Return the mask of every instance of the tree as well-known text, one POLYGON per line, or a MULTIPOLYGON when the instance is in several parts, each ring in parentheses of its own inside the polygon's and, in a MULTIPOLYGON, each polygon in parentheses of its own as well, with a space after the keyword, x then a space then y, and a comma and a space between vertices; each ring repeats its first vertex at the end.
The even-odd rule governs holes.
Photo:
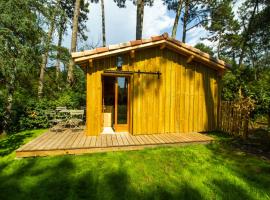
MULTIPOLYGON (((105 48, 106 44, 106 33, 105 29, 106 31, 105 22, 105 13, 104 4, 104 0, 100 0, 101 11, 102 21, 102 44, 105 48)), ((98 0, 91 0, 92 3, 97 3, 100 1, 98 0)), ((120 3, 119 6, 120 7, 121 7, 121 3, 125 3, 124 4, 126 3, 124 2, 119 2, 120 3)), ((118 6, 118 1, 117 3, 116 1, 117 4, 118 6)))
POLYGON ((0 129, 7 130, 11 121, 11 116, 13 111, 14 95, 18 88, 26 87, 27 81, 31 81, 31 75, 36 74, 35 67, 40 64, 40 58, 41 54, 40 49, 41 39, 43 35, 43 32, 39 23, 38 13, 40 15, 40 9, 45 9, 43 5, 39 1, 33 0, 26 0, 22 1, 18 0, 8 0, 4 1, 0 1, 0 67, 0 82, 5 84, 5 88, 0 87, 2 89, 1 93, 5 95, 4 110, 4 119, 0 119, 0 129))
MULTIPOLYGON (((70 51, 73 52, 77 51, 76 50, 77 44, 78 26, 78 21, 80 13, 80 10, 81 0, 76 0, 75 2, 75 6, 73 19, 72 26, 72 32, 71 43, 71 47, 70 51)), ((74 78, 73 71, 74 63, 73 59, 70 59, 70 61, 68 69, 68 83, 71 84, 74 82, 74 78)))
POLYGON ((164 4, 167 5, 168 10, 174 10, 176 14, 174 24, 172 31, 172 37, 175 38, 176 36, 177 29, 178 27, 179 19, 181 19, 182 25, 181 23, 182 29, 182 42, 185 42, 187 33, 189 31, 196 27, 200 26, 208 20, 209 11, 209 7, 212 0, 178 0, 180 1, 172 0, 163 0, 164 4))
POLYGON ((104 4, 104 0, 101 0, 101 5, 102 19, 102 36, 103 46, 106 46, 106 39, 105 24, 105 15, 104 4))
POLYGON ((177 29, 179 21, 179 19, 180 17, 183 4, 183 0, 179 0, 177 5, 177 9, 175 18, 174 25, 172 31, 172 38, 175 38, 176 37, 177 29))
MULTIPOLYGON (((57 23, 58 31, 58 40, 56 49, 57 53, 56 58, 56 66, 55 64, 56 72, 56 79, 60 78, 59 77, 60 71, 60 63, 62 62, 65 67, 66 63, 66 59, 67 55, 66 48, 62 47, 62 44, 63 36, 67 30, 67 25, 72 25, 72 21, 74 13, 75 0, 61 0, 60 3, 60 7, 61 7, 59 15, 59 19, 57 23)), ((78 36, 84 41, 88 40, 85 32, 86 28, 85 23, 88 19, 87 15, 89 11, 88 6, 90 5, 86 3, 80 5, 80 13, 78 21, 78 36)))
POLYGON ((143 24, 144 12, 144 0, 138 0, 137 3, 137 13, 136 28, 136 40, 142 39, 143 24))
MULTIPOLYGON (((134 3, 133 4, 137 6, 136 26, 136 40, 138 40, 142 39, 143 26, 144 12, 144 6, 152 6, 154 1, 155 0, 130 0, 134 3)), ((126 6, 126 0, 114 0, 114 1, 120 9, 121 8, 125 8, 126 6)))
POLYGON ((56 65, 56 79, 58 80, 60 72, 60 64, 61 60, 60 59, 62 51, 61 50, 63 37, 64 33, 66 30, 66 23, 67 19, 66 16, 62 15, 61 14, 60 21, 60 22, 58 30, 58 37, 57 48, 56 65))
POLYGON ((182 38, 182 42, 185 42, 186 38, 187 27, 188 21, 190 17, 189 16, 190 2, 189 0, 185 0, 185 8, 183 20, 183 29, 182 38))
POLYGON ((177 28, 178 30, 179 19, 180 19, 183 6, 183 0, 163 0, 163 2, 166 6, 167 5, 168 10, 172 10, 175 11, 176 14, 173 27, 172 32, 171 38, 172 36, 172 38, 176 38, 177 28))
POLYGON ((202 51, 203 52, 207 53, 212 56, 214 56, 214 53, 212 48, 207 46, 206 45, 202 43, 199 43, 194 46, 194 47, 202 51))
MULTIPOLYGON (((82 30, 86 28, 84 24, 83 23, 80 23, 80 17, 81 13, 82 15, 81 8, 85 8, 88 12, 88 6, 89 4, 83 0, 75 0, 73 17, 72 24, 72 32, 71 43, 71 47, 70 51, 71 53, 76 51, 77 46, 77 42, 79 30, 82 30), (83 26, 81 28, 80 24, 83 26)), ((73 71, 74 67, 74 62, 72 58, 71 57, 69 62, 68 69, 68 75, 67 80, 70 85, 72 85, 74 82, 74 75, 73 71)), ((82 19, 85 21, 88 18, 86 17, 82 19)), ((83 39, 84 39, 86 40, 87 39, 83 37, 83 39)), ((84 36, 83 34, 82 36, 84 36)))
POLYGON ((231 0, 224 0, 220 1, 214 1, 212 2, 210 11, 209 15, 210 19, 205 23, 204 22, 204 27, 210 32, 208 37, 206 38, 212 42, 218 43, 217 44, 217 49, 216 51, 218 59, 222 50, 223 54, 229 49, 230 53, 232 52, 232 47, 237 44, 232 43, 235 42, 237 38, 235 33, 239 32, 240 27, 238 22, 234 19, 234 14, 232 10, 232 5, 233 1, 231 0))
POLYGON ((38 89, 38 96, 40 99, 43 95, 44 79, 44 75, 48 59, 50 46, 51 45, 52 37, 55 27, 57 12, 59 11, 60 1, 60 0, 55 1, 57 2, 52 2, 52 6, 49 9, 49 18, 48 16, 49 24, 49 29, 47 35, 46 39, 45 37, 44 46, 45 46, 44 51, 42 58, 42 62, 40 68, 39 84, 38 89))

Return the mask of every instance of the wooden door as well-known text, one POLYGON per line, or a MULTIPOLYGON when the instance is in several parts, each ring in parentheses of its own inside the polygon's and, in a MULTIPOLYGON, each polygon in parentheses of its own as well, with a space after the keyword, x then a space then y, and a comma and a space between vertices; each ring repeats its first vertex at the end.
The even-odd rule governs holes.
POLYGON ((117 77, 115 77, 115 111, 114 128, 116 132, 126 132, 128 131, 129 121, 129 92, 130 90, 129 77, 119 76, 117 77))

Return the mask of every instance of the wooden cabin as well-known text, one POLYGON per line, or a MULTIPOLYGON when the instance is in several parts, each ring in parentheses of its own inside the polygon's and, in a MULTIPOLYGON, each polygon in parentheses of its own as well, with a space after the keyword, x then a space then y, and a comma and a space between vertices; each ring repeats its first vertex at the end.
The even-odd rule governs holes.
POLYGON ((85 51, 72 53, 72 56, 76 64, 80 65, 85 70, 87 79, 86 120, 86 135, 98 135, 109 132, 116 134, 119 132, 128 132, 134 135, 184 132, 199 132, 215 130, 217 128, 220 99, 220 82, 222 74, 228 67, 226 63, 183 43, 169 37, 167 33, 162 35, 140 40, 117 44, 85 51))

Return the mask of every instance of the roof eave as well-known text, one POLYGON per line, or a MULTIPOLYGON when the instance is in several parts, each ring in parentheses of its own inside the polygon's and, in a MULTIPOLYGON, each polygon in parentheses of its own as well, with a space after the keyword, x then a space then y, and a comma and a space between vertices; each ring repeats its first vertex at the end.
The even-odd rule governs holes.
POLYGON ((150 42, 146 41, 144 42, 146 43, 141 42, 133 46, 128 43, 121 43, 119 48, 113 48, 114 44, 108 47, 104 47, 86 51, 82 52, 78 52, 72 53, 72 57, 74 60, 74 62, 80 65, 84 63, 84 64, 88 62, 89 60, 98 59, 128 52, 133 50, 137 50, 142 49, 158 46, 165 43, 167 48, 171 49, 172 50, 177 50, 177 52, 181 54, 186 56, 193 55, 197 61, 201 62, 205 64, 211 65, 212 68, 223 71, 231 67, 223 61, 212 57, 212 56, 186 44, 171 38, 165 38, 167 39, 162 39, 150 42))

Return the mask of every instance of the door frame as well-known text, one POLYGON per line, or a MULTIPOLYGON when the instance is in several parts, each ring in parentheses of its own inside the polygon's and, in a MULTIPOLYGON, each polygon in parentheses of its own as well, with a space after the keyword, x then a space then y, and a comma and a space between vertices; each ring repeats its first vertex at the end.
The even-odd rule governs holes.
MULTIPOLYGON (((116 77, 114 78, 120 77, 124 77, 128 79, 127 96, 128 96, 127 101, 127 124, 117 124, 117 111, 118 105, 117 107, 118 99, 118 89, 117 84, 114 85, 115 97, 115 102, 114 119, 115 123, 113 125, 115 132, 129 132, 131 116, 130 115, 130 107, 131 87, 131 75, 124 74, 117 74, 117 71, 116 74, 109 74, 105 73, 101 74, 102 78, 102 100, 101 104, 102 109, 103 107, 104 88, 104 77, 116 77)), ((103 108, 102 110, 103 113, 103 108)))

